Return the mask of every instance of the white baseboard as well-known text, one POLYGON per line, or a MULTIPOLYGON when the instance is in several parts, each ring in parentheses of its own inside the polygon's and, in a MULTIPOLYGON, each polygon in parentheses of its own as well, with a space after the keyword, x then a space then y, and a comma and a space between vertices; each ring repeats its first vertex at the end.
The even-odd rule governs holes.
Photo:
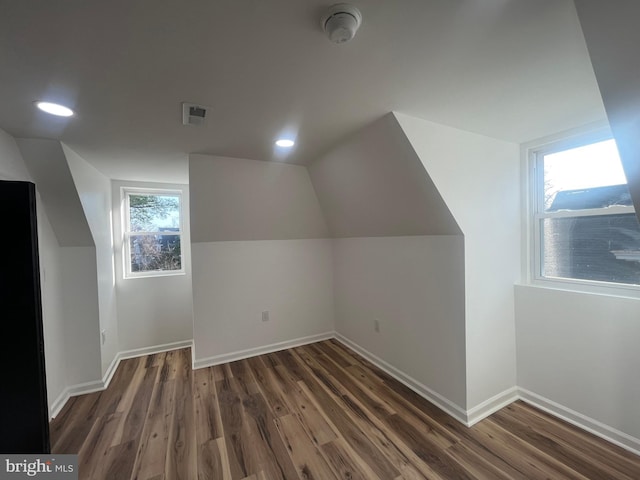
POLYGON ((463 424, 467 425, 467 413, 463 408, 416 380, 406 374, 344 336, 336 332, 335 337, 337 340, 358 353, 384 371, 409 388, 463 424))
POLYGON ((179 349, 193 346, 193 340, 189 340, 159 345, 118 352, 107 369, 101 381, 96 381, 73 385, 66 387, 51 405, 49 413, 51 419, 56 417, 71 397, 105 390, 108 386, 113 376, 119 365, 121 360, 179 349))
POLYGON ((69 399, 74 396, 100 391, 105 389, 104 385, 102 381, 93 381, 69 386, 65 388, 52 404, 49 410, 50 419, 55 418, 69 399))
POLYGON ((50 420, 56 417, 62 409, 70 397, 70 396, 66 388, 58 397, 54 400, 49 409, 49 416, 50 420))
POLYGON ((575 411, 542 396, 523 388, 518 388, 518 395, 521 400, 535 407, 606 440, 637 455, 640 455, 640 439, 634 437, 587 416, 575 411))
POLYGON ((640 440, 625 433, 528 390, 517 387, 512 387, 468 410, 464 409, 430 389, 352 341, 337 332, 335 338, 370 361, 378 367, 465 425, 470 427, 516 400, 522 400, 548 413, 625 449, 640 456, 640 440))
POLYGON ((117 368, 122 360, 132 358, 174 350, 193 346, 193 340, 184 340, 186 341, 173 342, 171 343, 135 349, 118 352, 114 359, 105 373, 102 382, 105 390, 107 388, 117 368))
POLYGON ((102 379, 102 383, 106 389, 110 383, 113 376, 119 365, 121 359, 119 351, 114 357, 112 361, 107 369, 104 374, 102 379))
POLYGON ((334 332, 325 332, 327 333, 318 334, 263 346, 213 356, 200 359, 195 359, 193 365, 194 370, 220 364, 231 362, 273 352, 317 342, 334 338, 334 332))
POLYGON ((141 356, 159 353, 190 347, 193 345, 193 340, 185 340, 183 341, 173 342, 159 345, 128 350, 120 352, 119 353, 120 360, 139 357, 141 356))
POLYGON ((467 410, 466 415, 467 418, 466 425, 470 427, 508 405, 519 399, 517 387, 512 387, 486 400, 480 404, 472 408, 467 410))

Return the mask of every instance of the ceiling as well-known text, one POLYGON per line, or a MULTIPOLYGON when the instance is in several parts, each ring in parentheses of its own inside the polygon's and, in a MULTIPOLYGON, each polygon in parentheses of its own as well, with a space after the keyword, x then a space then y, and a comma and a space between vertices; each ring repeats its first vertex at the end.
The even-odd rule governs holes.
POLYGON ((517 143, 607 119, 572 0, 353 0, 363 15, 363 24, 353 41, 339 45, 331 43, 320 28, 320 16, 332 0, 189 0, 112 0, 108 1, 70 0, 0 0, 0 127, 16 137, 52 138, 61 140, 110 178, 153 181, 187 182, 187 154, 198 153, 306 164, 351 133, 392 110, 517 143), (181 101, 209 105, 208 124, 202 127, 181 125, 181 101), (33 102, 42 98, 70 105, 78 114, 68 119, 53 118, 35 110, 33 102), (286 156, 274 150, 274 141, 281 134, 295 135, 297 146, 286 156))

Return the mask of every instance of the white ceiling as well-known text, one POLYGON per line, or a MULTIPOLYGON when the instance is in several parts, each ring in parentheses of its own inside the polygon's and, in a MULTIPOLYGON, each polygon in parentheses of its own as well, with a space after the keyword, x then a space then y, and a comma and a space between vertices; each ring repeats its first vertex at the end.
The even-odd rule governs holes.
POLYGON ((111 178, 157 181, 187 181, 186 159, 189 152, 265 160, 281 160, 305 164, 349 134, 391 110, 518 143, 607 118, 572 0, 353 0, 363 15, 363 24, 355 39, 345 45, 332 44, 322 33, 319 20, 324 8, 334 2, 317 0, 147 0, 56 0, 0 0, 0 127, 17 137, 39 137, 60 139, 111 178), (184 100, 211 106, 209 124, 202 128, 181 125, 181 104, 184 100), (46 99, 69 104, 78 114, 70 119, 55 119, 35 110, 32 101, 46 99), (297 146, 286 159, 274 153, 273 141, 283 132, 297 135, 297 146))

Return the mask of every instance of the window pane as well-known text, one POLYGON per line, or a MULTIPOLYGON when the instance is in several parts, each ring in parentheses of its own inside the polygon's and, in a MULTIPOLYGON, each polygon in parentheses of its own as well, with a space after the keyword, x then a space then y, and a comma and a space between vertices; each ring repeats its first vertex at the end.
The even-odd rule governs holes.
POLYGON ((152 232, 165 230, 168 228, 178 230, 180 226, 180 197, 176 195, 143 195, 129 194, 129 206, 130 232, 152 232))
POLYGON ((156 235, 131 235, 130 240, 131 272, 162 271, 168 271, 181 270, 181 247, 179 235, 165 234, 167 235, 158 234, 156 235))
POLYGON ((543 181, 544 195, 544 211, 573 210, 599 208, 615 205, 632 205, 625 177, 614 140, 608 140, 572 149, 545 155, 543 159, 544 169, 543 181))
POLYGON ((541 221, 543 248, 542 275, 546 277, 556 277, 640 285, 640 228, 635 214, 622 214, 557 218, 546 218, 541 221))

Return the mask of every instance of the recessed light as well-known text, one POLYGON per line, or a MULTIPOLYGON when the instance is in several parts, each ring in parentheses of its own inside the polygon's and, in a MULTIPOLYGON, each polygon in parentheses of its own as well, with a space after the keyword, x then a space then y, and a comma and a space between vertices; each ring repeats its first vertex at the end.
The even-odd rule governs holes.
POLYGON ((65 106, 53 103, 40 101, 36 102, 36 106, 41 110, 47 113, 58 116, 67 117, 71 116, 75 113, 72 110, 65 106))
POLYGON ((295 143, 293 140, 287 139, 280 139, 275 142, 275 144, 279 147, 288 148, 293 147, 295 143))

